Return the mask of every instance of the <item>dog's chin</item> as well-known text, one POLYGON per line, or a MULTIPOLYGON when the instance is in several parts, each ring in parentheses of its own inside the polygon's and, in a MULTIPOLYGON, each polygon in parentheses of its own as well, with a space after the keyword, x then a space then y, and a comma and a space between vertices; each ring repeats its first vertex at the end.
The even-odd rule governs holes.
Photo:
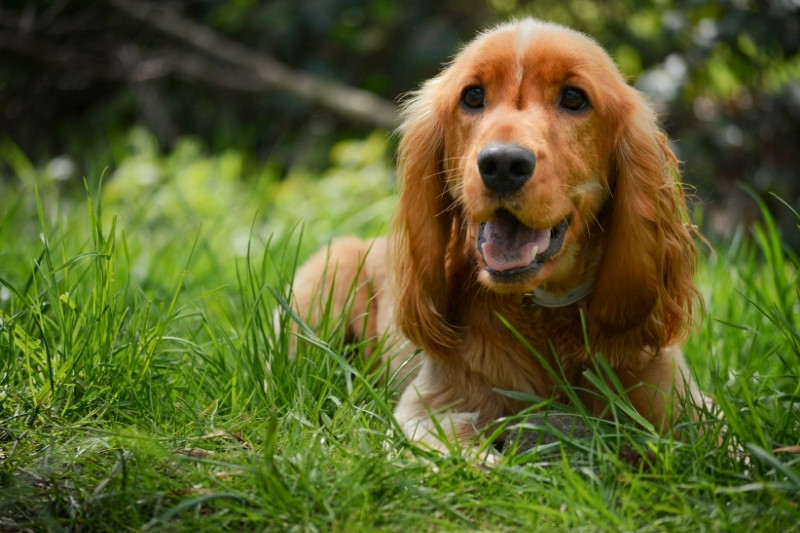
POLYGON ((558 263, 564 252, 565 244, 570 227, 570 216, 566 217, 554 226, 543 230, 534 230, 526 226, 510 213, 501 209, 489 220, 478 225, 477 251, 482 268, 478 279, 490 289, 499 293, 524 293, 530 291, 543 283, 557 267, 558 263))
POLYGON ((545 262, 528 268, 522 268, 507 272, 497 272, 483 266, 478 275, 478 281, 493 292, 500 294, 526 294, 547 283, 553 272, 557 270, 560 262, 561 254, 557 254, 545 262))

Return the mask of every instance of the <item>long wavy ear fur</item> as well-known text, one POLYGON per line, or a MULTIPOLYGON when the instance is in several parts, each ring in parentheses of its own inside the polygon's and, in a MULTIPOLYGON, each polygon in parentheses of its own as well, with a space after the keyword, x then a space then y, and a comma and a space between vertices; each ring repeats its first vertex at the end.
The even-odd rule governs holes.
POLYGON ((679 178, 677 159, 669 148, 666 136, 658 127, 654 114, 635 90, 631 89, 622 118, 622 128, 614 153, 611 171, 616 178, 612 186, 613 200, 605 223, 603 256, 587 318, 592 349, 605 355, 613 365, 623 363, 624 358, 645 348, 657 353, 663 347, 685 338, 690 328, 698 292, 692 280, 697 260, 697 252, 693 238, 697 233, 688 222, 687 210, 679 178))
POLYGON ((444 130, 442 119, 437 113, 435 96, 440 80, 436 77, 426 83, 404 103, 403 121, 400 127, 401 138, 398 156, 398 170, 400 178, 400 197, 390 233, 389 267, 397 296, 396 300, 395 319, 397 325, 409 339, 432 355, 445 355, 456 345, 458 336, 456 328, 448 322, 446 263, 454 228, 455 207, 445 187, 445 170, 443 166, 444 130))

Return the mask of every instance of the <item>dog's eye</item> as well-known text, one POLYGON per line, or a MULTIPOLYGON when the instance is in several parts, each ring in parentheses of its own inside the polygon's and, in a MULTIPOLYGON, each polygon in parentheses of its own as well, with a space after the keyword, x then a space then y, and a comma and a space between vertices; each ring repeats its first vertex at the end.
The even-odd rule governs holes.
POLYGON ((571 111, 579 111, 588 107, 589 101, 585 93, 579 89, 571 87, 567 87, 562 90, 561 94, 560 105, 564 108, 571 111))
POLYGON ((466 88, 462 94, 461 103, 467 108, 473 110, 483 108, 485 98, 484 89, 480 86, 471 86, 466 88))

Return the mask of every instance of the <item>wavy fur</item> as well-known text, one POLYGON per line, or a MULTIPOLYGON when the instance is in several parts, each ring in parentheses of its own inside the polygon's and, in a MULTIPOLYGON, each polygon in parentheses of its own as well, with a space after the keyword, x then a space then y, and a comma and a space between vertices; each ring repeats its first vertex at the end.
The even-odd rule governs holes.
MULTIPOLYGON (((627 84, 608 55, 590 38, 561 26, 527 19, 505 24, 479 35, 438 75, 404 100, 399 149, 400 198, 383 255, 370 254, 367 263, 375 296, 372 307, 359 304, 356 310, 376 315, 373 337, 387 334, 422 348, 421 367, 399 400, 395 415, 409 437, 444 451, 443 438, 468 446, 485 426, 526 406, 496 391, 502 389, 567 400, 563 385, 573 386, 581 400, 598 416, 608 409, 582 377, 594 354, 601 354, 615 372, 634 406, 657 426, 667 430, 686 395, 699 399, 677 344, 686 338, 694 321, 698 292, 692 281, 697 255, 675 157, 643 96, 627 84), (535 164, 523 181, 498 186, 479 163, 491 146, 510 154, 526 153, 535 164), (569 303, 555 309, 541 304, 540 294, 569 303), (587 296, 569 299, 574 292, 583 295, 587 287, 594 289, 587 296)), ((363 261, 363 249, 347 239, 331 246, 339 268, 353 273, 356 261, 363 261)), ((296 285, 307 288, 323 270, 317 257, 314 268, 304 269, 296 285)), ((298 309, 311 299, 304 290, 298 309)))

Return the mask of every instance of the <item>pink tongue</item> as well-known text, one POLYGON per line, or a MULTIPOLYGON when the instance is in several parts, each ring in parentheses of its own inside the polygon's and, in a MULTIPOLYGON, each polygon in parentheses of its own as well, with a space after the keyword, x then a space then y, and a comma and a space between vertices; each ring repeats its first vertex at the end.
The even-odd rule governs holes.
POLYGON ((484 227, 484 240, 482 247, 484 259, 488 267, 497 271, 505 271, 529 266, 533 260, 531 256, 534 246, 538 248, 537 254, 544 252, 550 244, 551 229, 536 231, 522 224, 509 213, 500 211, 494 219, 487 221, 484 227))

